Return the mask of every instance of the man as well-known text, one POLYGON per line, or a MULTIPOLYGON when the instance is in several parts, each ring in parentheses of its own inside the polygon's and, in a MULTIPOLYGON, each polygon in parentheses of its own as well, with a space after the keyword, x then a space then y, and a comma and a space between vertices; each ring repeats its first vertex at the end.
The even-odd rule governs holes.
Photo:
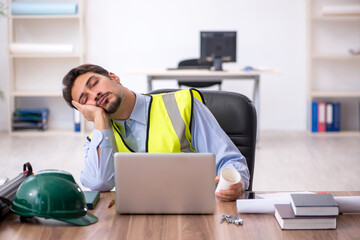
MULTIPOLYGON (((223 201, 231 201, 237 199, 243 190, 249 187, 249 173, 246 160, 219 125, 214 117, 203 103, 200 93, 195 90, 184 90, 164 95, 142 95, 131 91, 123 86, 120 82, 120 78, 114 74, 97 65, 85 64, 72 69, 63 79, 63 97, 69 105, 79 110, 88 121, 94 122, 94 130, 85 144, 85 164, 81 173, 81 181, 84 186, 93 190, 108 191, 114 187, 114 171, 113 156, 115 151, 124 152, 213 152, 216 156, 216 169, 218 174, 223 167, 233 167, 241 174, 242 182, 233 185, 227 190, 222 190, 215 194, 216 198, 223 201)), ((219 181, 218 175, 215 181, 219 181)))

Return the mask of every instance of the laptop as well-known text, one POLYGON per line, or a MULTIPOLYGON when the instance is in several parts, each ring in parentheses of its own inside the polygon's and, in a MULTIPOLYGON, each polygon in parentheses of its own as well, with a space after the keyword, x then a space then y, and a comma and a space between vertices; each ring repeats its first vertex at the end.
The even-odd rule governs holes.
POLYGON ((115 171, 116 211, 121 214, 213 214, 215 209, 215 155, 211 153, 115 153, 114 158, 115 171))

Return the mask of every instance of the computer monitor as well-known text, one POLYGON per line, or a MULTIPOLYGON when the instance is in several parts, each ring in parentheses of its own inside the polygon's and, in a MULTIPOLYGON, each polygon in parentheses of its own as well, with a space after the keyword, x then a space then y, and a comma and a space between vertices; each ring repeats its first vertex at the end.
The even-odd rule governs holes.
POLYGON ((201 46, 200 55, 200 62, 212 62, 214 67, 214 71, 222 71, 222 62, 236 62, 236 31, 200 31, 200 42, 201 46))

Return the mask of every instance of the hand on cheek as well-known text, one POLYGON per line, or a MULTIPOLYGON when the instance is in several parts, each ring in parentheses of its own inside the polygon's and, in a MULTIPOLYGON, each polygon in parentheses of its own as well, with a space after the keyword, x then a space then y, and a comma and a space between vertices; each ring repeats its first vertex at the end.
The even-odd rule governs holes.
POLYGON ((85 119, 89 121, 94 122, 97 115, 105 113, 103 112, 105 111, 101 108, 96 106, 90 105, 84 105, 77 102, 73 100, 72 103, 76 108, 77 110, 81 112, 85 119))

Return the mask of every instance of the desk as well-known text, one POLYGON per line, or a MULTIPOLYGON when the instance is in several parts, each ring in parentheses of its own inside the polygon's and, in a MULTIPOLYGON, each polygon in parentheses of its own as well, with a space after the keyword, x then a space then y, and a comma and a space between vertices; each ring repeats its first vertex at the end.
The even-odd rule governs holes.
POLYGON ((218 81, 219 79, 228 80, 254 80, 253 96, 253 100, 255 107, 257 111, 258 119, 258 125, 259 123, 260 95, 259 91, 260 81, 260 76, 266 74, 279 74, 279 71, 274 69, 266 71, 244 71, 235 69, 231 70, 217 71, 212 71, 205 69, 184 69, 180 70, 135 70, 128 73, 131 74, 139 74, 147 76, 147 88, 148 92, 153 90, 152 84, 153 80, 168 80, 173 79, 185 81, 191 81, 195 80, 200 81, 218 81))
MULTIPOLYGON (((223 214, 236 214, 236 202, 217 202, 215 215, 120 215, 115 212, 115 207, 108 208, 108 204, 114 197, 114 192, 107 193, 101 193, 101 197, 96 209, 91 211, 94 214, 99 218, 99 222, 89 226, 81 227, 71 225, 53 220, 44 220, 40 218, 33 222, 21 223, 18 216, 11 213, 4 220, 0 222, 0 239, 117 239, 210 239, 358 239, 360 235, 360 214, 348 215, 339 215, 337 218, 337 230, 281 230, 272 214, 240 214, 244 221, 243 225, 238 226, 224 222, 220 225, 219 220, 223 214)), ((356 192, 332 192, 336 196, 360 195, 360 191, 356 192)))

